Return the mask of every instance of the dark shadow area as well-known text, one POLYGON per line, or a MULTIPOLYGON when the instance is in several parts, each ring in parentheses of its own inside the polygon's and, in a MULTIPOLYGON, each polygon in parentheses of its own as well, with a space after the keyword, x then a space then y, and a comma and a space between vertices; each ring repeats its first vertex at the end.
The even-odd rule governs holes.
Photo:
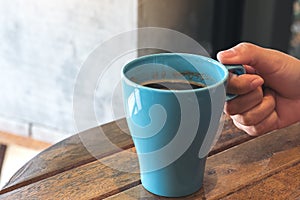
MULTIPOLYGON (((217 52, 221 50, 229 48, 243 41, 254 43, 258 45, 275 49, 285 52, 289 52, 291 35, 291 27, 293 20, 293 8, 294 0, 267 0, 263 1, 259 0, 225 0, 221 1, 215 0, 166 0, 162 1, 158 0, 139 0, 138 9, 138 27, 162 27, 176 30, 189 36, 201 44, 209 53, 214 59, 217 52)), ((146 49, 146 52, 140 51, 139 54, 144 55, 152 52, 146 49)), ((139 38, 138 42, 143 40, 143 38, 139 38)), ((177 41, 168 41, 172 43, 177 41)))

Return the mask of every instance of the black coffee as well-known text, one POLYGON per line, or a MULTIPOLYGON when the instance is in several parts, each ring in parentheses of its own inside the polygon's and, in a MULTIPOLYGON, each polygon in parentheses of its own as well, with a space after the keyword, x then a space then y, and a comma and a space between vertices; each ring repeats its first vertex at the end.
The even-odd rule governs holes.
POLYGON ((184 90, 197 89, 205 87, 207 87, 203 84, 195 82, 191 82, 180 80, 157 80, 155 81, 149 81, 142 84, 144 86, 157 89, 170 90, 184 90))

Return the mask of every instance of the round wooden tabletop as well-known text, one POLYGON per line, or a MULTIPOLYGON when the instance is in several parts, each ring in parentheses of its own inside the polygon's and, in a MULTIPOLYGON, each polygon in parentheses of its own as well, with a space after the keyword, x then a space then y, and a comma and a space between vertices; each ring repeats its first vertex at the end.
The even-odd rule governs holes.
MULTIPOLYGON (((36 156, 20 169, 0 192, 0 199, 111 199, 162 199, 146 191, 141 185, 140 180, 138 164, 136 156, 126 156, 125 152, 135 152, 134 145, 128 133, 127 122, 123 119, 76 134, 50 147, 36 156), (105 135, 105 141, 101 135, 105 135)), ((186 197, 186 199, 293 199, 300 199, 300 123, 257 137, 251 137, 234 127, 231 120, 227 118, 220 138, 208 156, 204 178, 204 184, 201 190, 194 194, 186 197)))

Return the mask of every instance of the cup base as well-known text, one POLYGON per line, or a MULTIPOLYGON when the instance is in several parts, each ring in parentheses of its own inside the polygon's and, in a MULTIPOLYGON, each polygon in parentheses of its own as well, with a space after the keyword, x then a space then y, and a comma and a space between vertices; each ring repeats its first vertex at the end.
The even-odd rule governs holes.
POLYGON ((143 184, 143 182, 142 181, 142 186, 149 192, 155 195, 164 197, 175 198, 188 196, 193 194, 197 192, 202 188, 202 184, 195 187, 191 187, 186 190, 179 190, 167 191, 163 191, 157 188, 158 187, 153 188, 150 186, 143 184))
POLYGON ((200 173, 193 177, 189 176, 179 177, 178 173, 172 175, 171 177, 169 173, 160 173, 156 172, 141 174, 141 181, 144 188, 148 191, 154 194, 159 196, 170 197, 181 197, 190 195, 196 192, 201 189, 203 182, 203 174, 202 170, 199 170, 200 173))

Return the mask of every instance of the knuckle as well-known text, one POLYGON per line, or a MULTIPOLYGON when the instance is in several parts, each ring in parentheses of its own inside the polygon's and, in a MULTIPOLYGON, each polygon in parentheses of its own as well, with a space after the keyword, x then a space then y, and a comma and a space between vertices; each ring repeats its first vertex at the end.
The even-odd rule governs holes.
POLYGON ((261 89, 257 89, 254 93, 251 99, 252 99, 253 104, 257 105, 261 103, 263 101, 264 97, 263 92, 262 93, 261 89))
POLYGON ((268 132, 268 128, 264 126, 264 124, 263 123, 259 123, 259 124, 251 126, 248 134, 252 136, 259 136, 264 134, 268 132))
MULTIPOLYGON (((230 73, 230 76, 229 81, 227 87, 229 93, 240 94, 246 93, 245 92, 246 89, 247 91, 247 87, 244 86, 247 84, 243 83, 246 81, 242 78, 239 78, 241 77, 234 74, 230 73)), ((243 76, 242 74, 241 76, 243 76)))
POLYGON ((245 88, 243 83, 239 83, 241 84, 236 84, 234 90, 235 88, 236 93, 241 94, 245 93, 245 88))
POLYGON ((260 99, 263 99, 264 96, 262 87, 259 87, 255 90, 257 90, 257 94, 260 99))
POLYGON ((234 100, 233 100, 226 102, 224 107, 224 111, 226 114, 233 115, 237 114, 236 103, 235 105, 234 100))
POLYGON ((256 122, 254 117, 252 116, 250 116, 247 114, 243 115, 240 117, 240 119, 241 123, 246 126, 251 126, 255 124, 255 122, 256 122))
POLYGON ((233 119, 233 122, 235 125, 236 126, 240 129, 247 133, 249 135, 254 137, 257 136, 262 135, 264 133, 262 129, 261 130, 260 126, 254 125, 250 126, 246 126, 238 122, 237 120, 233 119))
POLYGON ((237 45, 237 49, 235 50, 242 52, 246 52, 251 51, 254 47, 254 45, 250 43, 246 42, 243 42, 237 45))

